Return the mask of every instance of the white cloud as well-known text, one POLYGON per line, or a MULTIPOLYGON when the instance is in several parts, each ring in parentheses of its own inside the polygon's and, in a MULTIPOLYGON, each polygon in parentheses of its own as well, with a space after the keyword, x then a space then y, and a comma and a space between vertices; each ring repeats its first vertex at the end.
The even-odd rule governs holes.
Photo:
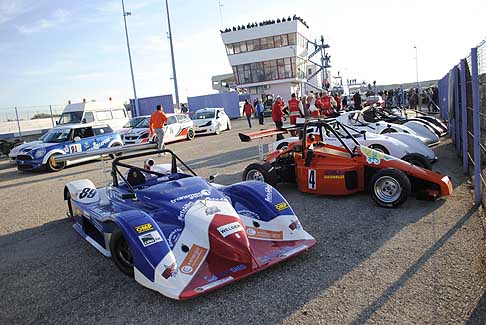
POLYGON ((4 0, 0 2, 0 24, 2 24, 12 20, 21 15, 27 12, 32 9, 32 4, 30 0, 4 0))
POLYGON ((27 25, 20 25, 16 27, 20 33, 25 34, 29 34, 39 32, 43 32, 56 27, 64 23, 72 16, 71 12, 64 9, 58 8, 52 14, 50 18, 46 19, 42 19, 29 26, 27 25))

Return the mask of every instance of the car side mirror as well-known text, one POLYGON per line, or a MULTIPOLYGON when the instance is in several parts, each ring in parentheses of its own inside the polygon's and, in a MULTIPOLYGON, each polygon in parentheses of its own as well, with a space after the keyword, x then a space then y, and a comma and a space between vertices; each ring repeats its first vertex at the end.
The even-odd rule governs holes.
POLYGON ((77 137, 74 137, 74 142, 78 142, 82 140, 81 139, 79 136, 75 136, 77 137))
POLYGON ((59 125, 59 121, 55 121, 57 122, 54 124, 59 125))
POLYGON ((209 184, 210 183, 213 183, 218 175, 220 174, 218 173, 214 175, 210 175, 208 179, 209 184))
POLYGON ((83 118, 82 121, 83 124, 87 123, 87 122, 86 118, 83 118))
POLYGON ((125 200, 130 199, 136 199, 136 197, 135 193, 125 193, 121 195, 121 198, 125 200))

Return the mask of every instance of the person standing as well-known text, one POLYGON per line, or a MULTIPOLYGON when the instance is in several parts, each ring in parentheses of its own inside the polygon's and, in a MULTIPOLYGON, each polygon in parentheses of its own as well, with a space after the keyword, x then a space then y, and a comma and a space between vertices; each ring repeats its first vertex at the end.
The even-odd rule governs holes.
POLYGON ((302 105, 298 99, 296 99, 296 95, 297 94, 293 93, 291 94, 291 98, 288 102, 288 105, 290 113, 289 112, 290 118, 290 123, 292 124, 296 124, 296 121, 298 117, 303 117, 301 114, 302 109, 301 106, 302 105))
POLYGON ((320 110, 316 105, 314 95, 315 94, 311 93, 307 96, 307 107, 311 117, 316 118, 318 118, 320 114, 320 110))
POLYGON ((256 111, 258 115, 260 125, 264 125, 264 104, 263 106, 262 101, 259 97, 255 106, 256 111))
POLYGON ((360 96, 359 92, 356 92, 353 97, 354 105, 354 109, 357 110, 361 110, 361 94, 360 96))
POLYGON ((334 107, 338 106, 337 105, 337 104, 333 97, 329 95, 327 91, 324 91, 321 100, 322 109, 322 113, 325 117, 329 117, 334 115, 336 111, 335 111, 334 107))
POLYGON ((251 119, 252 115, 255 111, 254 107, 250 104, 248 100, 245 100, 245 103, 243 107, 243 113, 246 117, 248 122, 249 128, 252 128, 251 121, 251 119))
POLYGON ((335 93, 334 95, 334 99, 336 103, 336 111, 340 111, 342 107, 341 99, 338 93, 335 93))
MULTIPOLYGON (((275 124, 276 128, 281 131, 283 125, 283 121, 285 118, 283 114, 282 107, 283 107, 282 102, 282 100, 280 96, 278 96, 275 102, 272 107, 272 119, 275 124)), ((277 137, 277 141, 281 140, 284 138, 282 134, 278 134, 277 137)))
POLYGON ((410 93, 409 102, 409 108, 416 111, 418 102, 418 97, 415 91, 416 90, 412 88, 410 93))
POLYGON ((342 100, 342 104, 343 110, 347 110, 348 107, 347 96, 344 96, 342 100))
MULTIPOLYGON (((164 125, 169 120, 163 111, 162 105, 157 105, 155 112, 152 113, 149 123, 150 135, 151 137, 154 133, 157 137, 157 145, 159 151, 165 149, 164 140, 164 125)), ((158 157, 163 156, 159 152, 158 157)))

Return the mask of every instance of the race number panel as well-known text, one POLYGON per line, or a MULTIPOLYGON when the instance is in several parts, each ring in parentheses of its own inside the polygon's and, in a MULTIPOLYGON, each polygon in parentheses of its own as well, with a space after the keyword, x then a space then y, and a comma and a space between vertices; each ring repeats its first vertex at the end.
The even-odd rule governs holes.
POLYGON ((309 169, 308 172, 308 189, 315 190, 316 190, 316 170, 314 169, 309 169))
POLYGON ((82 145, 80 144, 70 144, 69 147, 69 151, 70 153, 74 153, 81 152, 82 150, 82 145))

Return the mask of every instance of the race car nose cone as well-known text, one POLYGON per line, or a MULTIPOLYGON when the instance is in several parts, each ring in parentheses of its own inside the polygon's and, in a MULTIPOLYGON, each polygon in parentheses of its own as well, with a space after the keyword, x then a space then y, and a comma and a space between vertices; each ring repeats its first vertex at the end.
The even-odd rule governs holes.
POLYGON ((242 263, 250 263, 252 259, 252 254, 251 254, 249 241, 246 235, 245 228, 239 218, 233 216, 218 214, 216 214, 213 219, 210 225, 209 230, 210 246, 211 252, 223 258, 242 263))

